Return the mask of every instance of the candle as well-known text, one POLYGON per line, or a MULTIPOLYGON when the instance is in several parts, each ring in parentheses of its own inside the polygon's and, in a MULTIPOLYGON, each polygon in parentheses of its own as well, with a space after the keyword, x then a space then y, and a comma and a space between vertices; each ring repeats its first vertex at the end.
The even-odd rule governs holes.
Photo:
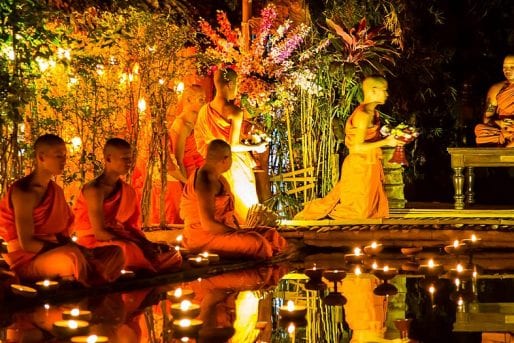
POLYGON ((464 312, 464 301, 462 297, 459 297, 457 303, 457 312, 464 312))
POLYGON ((409 257, 413 257, 420 253, 423 249, 422 247, 407 247, 405 248, 401 248, 401 253, 404 255, 409 257))
POLYGON ((190 265, 197 267, 206 266, 209 264, 209 260, 208 259, 203 257, 204 256, 198 256, 196 257, 192 257, 188 258, 190 265))
POLYGON ((361 268, 358 266, 356 266, 354 270, 354 274, 357 276, 360 276, 362 273, 361 268))
POLYGON ((364 247, 363 251, 364 249, 365 254, 372 256, 376 255, 382 251, 383 247, 383 245, 376 242, 373 242, 369 245, 364 247))
POLYGON ((432 259, 429 259, 427 263, 428 264, 420 265, 419 268, 420 272, 429 277, 433 277, 437 276, 443 272, 443 266, 437 263, 432 259))
POLYGON ((204 253, 198 254, 201 256, 207 259, 208 259, 209 263, 211 264, 218 263, 220 260, 220 258, 218 254, 206 252, 202 252, 204 253))
POLYGON ((77 320, 62 320, 56 321, 53 325, 53 329, 54 333, 58 336, 63 336, 67 337, 72 336, 87 335, 89 328, 89 324, 87 321, 77 320))
POLYGON ((445 252, 447 252, 449 254, 457 254, 455 255, 466 253, 467 251, 467 245, 464 241, 462 242, 457 241, 459 240, 454 240, 452 244, 450 245, 446 245, 444 248, 445 252))
POLYGON ((7 242, 3 241, 2 240, 0 251, 0 253, 7 253, 8 251, 8 246, 7 242))
POLYGON ((463 239, 462 242, 463 242, 471 247, 476 247, 480 244, 481 240, 480 238, 479 238, 474 234, 473 233, 469 239, 463 239))
POLYGON ((183 236, 184 235, 180 234, 176 237, 176 241, 180 246, 183 240, 183 236))
POLYGON ((323 277, 332 282, 338 282, 345 278, 346 274, 346 272, 341 270, 336 270, 338 269, 334 270, 327 270, 322 273, 323 277))
POLYGON ((42 281, 39 281, 35 283, 38 289, 42 291, 49 291, 56 290, 59 286, 59 282, 46 279, 42 281))
POLYGON ((184 256, 190 254, 190 250, 185 248, 178 245, 176 245, 174 249, 178 252, 179 252, 184 256))
POLYGON ((74 309, 63 311, 62 316, 63 320, 73 319, 77 320, 90 321, 92 317, 92 312, 88 310, 81 310, 77 308, 72 308, 74 309))
POLYGON ((373 271, 373 274, 377 277, 382 280, 389 280, 393 278, 398 272, 396 268, 391 268, 386 265, 382 268, 381 269, 379 268, 373 271))
POLYGON ((135 275, 134 271, 122 269, 121 272, 120 278, 126 279, 133 278, 135 275))
POLYGON ((71 338, 71 342, 78 343, 99 343, 108 342, 108 337, 104 336, 91 335, 89 336, 76 336, 71 338))
POLYGON ((35 297, 37 294, 37 290, 33 288, 17 284, 11 284, 11 291, 15 294, 20 295, 26 297, 35 297))
POLYGON ((180 301, 188 299, 192 299, 194 298, 194 294, 193 290, 189 289, 184 289, 180 287, 176 288, 167 292, 167 297, 174 302, 180 301))
POLYGON ((428 289, 428 291, 430 295, 430 298, 433 305, 434 302, 434 296, 436 289, 433 284, 431 284, 428 289))
POLYGON ((172 303, 171 309, 171 313, 173 317, 173 318, 178 319, 190 318, 194 318, 198 316, 200 312, 200 307, 198 304, 194 304, 189 300, 184 300, 179 303, 173 304, 172 303))
POLYGON ((349 263, 356 264, 361 263, 364 257, 360 248, 359 247, 355 247, 357 248, 354 248, 353 253, 345 254, 344 257, 345 261, 349 263))
POLYGON ((198 332, 203 324, 203 321, 196 319, 182 319, 178 320, 174 320, 173 323, 173 328, 175 332, 175 334, 177 334, 181 336, 194 337, 198 335, 198 332))
POLYGON ((304 270, 304 274, 310 278, 310 280, 315 281, 321 281, 322 276, 324 269, 322 268, 317 268, 315 264, 314 264, 312 268, 306 269, 304 270))
POLYGON ((289 299, 286 306, 281 306, 279 309, 279 315, 284 318, 301 318, 305 317, 307 310, 305 306, 303 306, 295 305, 293 301, 289 299))

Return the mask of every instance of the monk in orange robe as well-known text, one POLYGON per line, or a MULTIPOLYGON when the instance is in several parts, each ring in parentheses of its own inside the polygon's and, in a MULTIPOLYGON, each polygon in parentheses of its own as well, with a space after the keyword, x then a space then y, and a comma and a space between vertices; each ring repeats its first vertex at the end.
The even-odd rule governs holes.
POLYGON ((181 201, 181 215, 186 223, 183 233, 184 245, 193 252, 208 251, 231 257, 262 258, 269 258, 283 250, 286 245, 284 238, 280 236, 275 229, 269 228, 239 229, 234 217, 234 199, 227 181, 222 174, 230 169, 232 161, 231 147, 223 140, 214 140, 208 145, 205 164, 192 175, 185 186, 181 201))
POLYGON ((334 219, 357 218, 379 218, 388 217, 389 212, 388 201, 383 186, 383 170, 381 162, 382 155, 380 147, 385 146, 395 146, 403 143, 391 135, 384 139, 380 139, 380 131, 379 114, 376 107, 387 100, 387 81, 380 77, 367 77, 363 82, 364 100, 354 111, 347 121, 345 128, 345 143, 350 152, 344 161, 340 180, 329 193, 326 197, 309 202, 301 212, 296 215, 294 219, 313 220, 329 217, 334 219))
POLYGON ((81 248, 70 240, 69 229, 73 221, 73 215, 67 203, 62 189, 51 178, 62 173, 66 160, 66 147, 64 141, 58 136, 47 134, 38 138, 34 145, 36 168, 32 173, 14 183, 0 204, 0 234, 8 244, 8 252, 2 256, 21 280, 33 281, 58 278, 72 279, 85 285, 113 281, 119 276, 124 262, 121 250, 115 247, 102 248, 90 250, 81 248))
POLYGON ((483 123, 477 125, 475 128, 476 141, 477 145, 481 145, 514 147, 514 55, 509 55, 505 57, 503 64, 503 70, 506 80, 495 84, 491 86, 487 94, 486 103, 486 108, 483 117, 483 123))
POLYGON ((253 170, 256 164, 249 152, 254 151, 260 153, 266 152, 266 142, 253 146, 242 145, 240 137, 243 118, 243 111, 232 103, 237 93, 237 73, 230 68, 217 70, 214 75, 214 82, 216 90, 215 98, 200 109, 194 131, 198 151, 205 157, 207 149, 207 144, 214 139, 222 139, 230 144, 233 154, 233 160, 232 167, 224 175, 235 195, 235 213, 238 220, 242 222, 246 219, 249 208, 259 202, 253 170))
POLYGON ((132 152, 130 144, 123 139, 113 138, 107 141, 104 148, 104 156, 105 162, 103 174, 84 186, 74 207, 75 217, 74 229, 77 234, 79 243, 84 246, 91 247, 116 245, 122 248, 125 259, 125 268, 140 270, 157 271, 180 267, 182 260, 181 255, 173 249, 169 251, 168 246, 161 246, 148 240, 140 228, 140 210, 135 191, 132 187, 119 178, 128 172, 132 163, 132 152))

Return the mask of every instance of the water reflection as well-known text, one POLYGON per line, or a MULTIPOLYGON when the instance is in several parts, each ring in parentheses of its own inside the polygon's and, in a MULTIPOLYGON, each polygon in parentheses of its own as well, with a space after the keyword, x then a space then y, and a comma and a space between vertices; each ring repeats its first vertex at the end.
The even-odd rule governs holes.
POLYGON ((514 302, 514 283, 508 275, 491 273, 491 265, 498 263, 478 254, 474 256, 453 257, 451 262, 433 252, 422 255, 419 250, 415 255, 389 255, 385 253, 349 260, 341 253, 311 256, 294 267, 277 266, 232 272, 203 279, 129 292, 105 294, 70 302, 40 306, 2 315, 0 342, 69 342, 69 337, 57 336, 53 326, 56 321, 62 320, 62 313, 74 309, 92 311, 88 335, 106 336, 110 342, 191 342, 276 343, 403 342, 482 342, 487 342, 487 336, 499 342, 508 342, 494 337, 509 337, 514 328, 514 307, 505 302, 514 302), (178 288, 183 295, 175 298, 178 288))

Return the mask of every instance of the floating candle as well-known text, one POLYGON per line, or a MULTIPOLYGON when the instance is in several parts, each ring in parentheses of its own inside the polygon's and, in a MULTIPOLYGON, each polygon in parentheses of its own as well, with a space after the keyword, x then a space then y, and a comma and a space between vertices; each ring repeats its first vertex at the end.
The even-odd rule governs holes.
POLYGON ((182 243, 183 239, 183 235, 182 234, 178 234, 180 235, 177 235, 176 240, 176 242, 180 245, 182 243))
POLYGON ((200 307, 198 304, 194 304, 189 300, 184 300, 179 303, 173 304, 171 306, 171 313, 174 319, 194 318, 198 316, 200 312, 200 307))
POLYGON ((11 284, 11 291, 15 294, 20 295, 26 297, 35 297, 37 294, 37 290, 33 288, 17 284, 11 284))
POLYGON ((89 336, 76 336, 71 338, 71 342, 78 343, 99 343, 108 342, 108 337, 104 336, 91 335, 89 336))
POLYGON ((207 259, 208 259, 209 263, 211 264, 218 263, 220 260, 220 258, 218 254, 206 252, 202 252, 204 253, 198 254, 201 256, 207 259))
POLYGON ((323 277, 332 282, 338 282, 345 278, 346 276, 346 272, 341 270, 336 270, 325 270, 322 275, 323 275, 323 277))
POLYGON ((188 258, 189 263, 193 266, 197 267, 206 266, 209 264, 209 260, 208 259, 203 257, 204 256, 195 256, 197 257, 192 257, 188 258))
POLYGON ((427 263, 428 264, 420 265, 419 268, 420 272, 424 274, 425 276, 432 277, 440 275, 443 271, 443 266, 437 263, 432 259, 429 259, 427 263))
POLYGON ((178 245, 176 245, 174 249, 179 252, 184 256, 190 254, 190 250, 185 248, 178 245))
POLYGON ((59 286, 59 282, 46 279, 42 281, 39 281, 35 283, 38 289, 42 291, 51 291, 56 290, 59 286))
POLYGON ((398 270, 395 268, 391 268, 387 266, 382 267, 384 268, 379 268, 373 271, 373 274, 377 277, 382 280, 389 280, 391 279, 398 274, 398 270))
POLYGON ((133 278, 135 275, 134 271, 122 269, 121 272, 120 278, 126 279, 133 278))
POLYGON ((89 328, 89 324, 87 321, 77 320, 62 320, 56 321, 53 325, 53 329, 54 333, 58 336, 63 336, 67 337, 72 336, 87 335, 89 328))
POLYGON ((179 320, 174 320, 173 323, 173 328, 176 334, 183 336, 192 337, 198 336, 198 332, 203 324, 203 321, 196 319, 181 319, 179 320))
POLYGON ((77 320, 90 321, 92 317, 92 312, 88 310, 81 310, 77 308, 72 308, 74 309, 63 311, 62 316, 63 319, 66 320, 72 319, 77 320))
POLYGON ((455 254, 455 255, 468 253, 467 252, 469 247, 465 242, 458 242, 460 241, 454 239, 453 244, 445 246, 444 249, 448 254, 455 254))
POLYGON ((187 299, 192 299, 194 298, 194 294, 193 290, 189 289, 184 289, 180 287, 176 288, 167 292, 167 297, 174 302, 181 301, 187 299))
POLYGON ((376 242, 373 242, 369 245, 364 247, 364 253, 367 255, 373 256, 376 255, 382 251, 383 247, 383 245, 376 242))
POLYGON ((310 278, 310 280, 315 281, 320 281, 322 277, 322 274, 324 270, 323 268, 317 268, 315 264, 312 268, 309 268, 304 270, 304 274, 310 278))
POLYGON ((289 300, 285 306, 281 306, 279 309, 279 315, 284 318, 301 318, 305 317, 307 310, 305 306, 295 305, 293 301, 289 300))

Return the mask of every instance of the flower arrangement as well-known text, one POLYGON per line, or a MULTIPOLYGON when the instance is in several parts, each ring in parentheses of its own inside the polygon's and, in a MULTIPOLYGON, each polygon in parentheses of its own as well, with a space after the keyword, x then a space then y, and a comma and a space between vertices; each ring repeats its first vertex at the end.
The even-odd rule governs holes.
POLYGON ((239 91, 241 95, 241 104, 252 114, 266 113, 271 115, 277 107, 286 110, 292 107, 296 98, 294 91, 298 86, 317 93, 322 91, 314 82, 314 75, 307 70, 303 72, 299 66, 301 54, 297 52, 309 32, 309 27, 303 24, 296 26, 289 20, 278 24, 276 7, 272 4, 265 7, 262 11, 256 27, 253 31, 254 37, 248 50, 243 49, 242 35, 240 30, 233 28, 224 12, 219 11, 217 15, 218 26, 216 30, 205 20, 200 20, 200 30, 209 40, 211 46, 204 51, 202 62, 211 66, 216 64, 233 65, 239 74, 239 91))
POLYGON ((241 141, 242 144, 247 145, 258 145, 262 143, 267 142, 267 143, 271 142, 271 137, 270 137, 262 130, 257 128, 253 125, 252 125, 248 132, 245 134, 241 141))
MULTIPOLYGON (((417 128, 408 125, 404 123, 399 123, 396 127, 392 128, 388 125, 383 126, 380 131, 381 135, 385 137, 392 135, 397 139, 402 141, 406 144, 412 142, 421 134, 417 128)), ((392 157, 389 161, 391 163, 395 163, 399 164, 403 166, 408 166, 408 162, 405 155, 404 146, 397 145, 392 157)))

